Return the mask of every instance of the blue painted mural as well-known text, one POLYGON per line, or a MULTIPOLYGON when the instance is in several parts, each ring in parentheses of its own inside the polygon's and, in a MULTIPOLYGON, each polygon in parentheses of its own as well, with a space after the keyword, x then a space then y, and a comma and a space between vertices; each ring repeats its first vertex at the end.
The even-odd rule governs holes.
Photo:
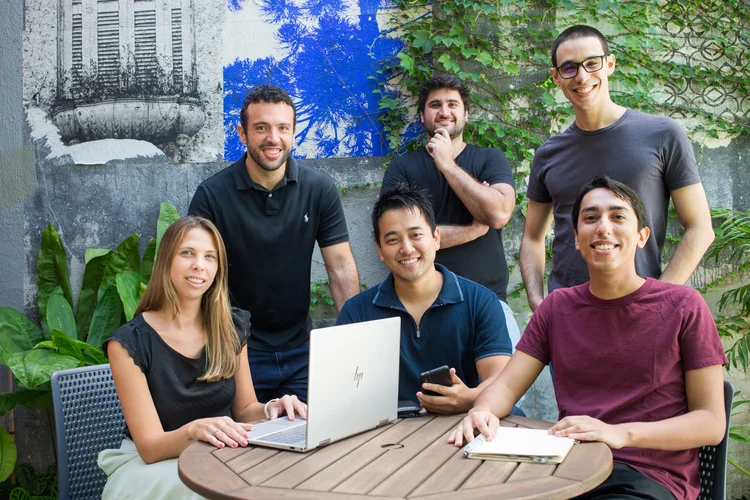
POLYGON ((378 61, 395 56, 402 45, 400 41, 385 36, 378 24, 377 13, 392 6, 394 0, 226 0, 230 16, 252 7, 274 31, 273 53, 260 56, 250 47, 245 58, 239 56, 224 66, 224 92, 225 160, 236 160, 245 150, 235 131, 243 98, 251 87, 266 83, 277 85, 287 90, 296 102, 298 115, 295 157, 374 156, 387 154, 387 144, 378 121, 378 94, 373 93, 377 86, 371 77, 376 75, 378 61))

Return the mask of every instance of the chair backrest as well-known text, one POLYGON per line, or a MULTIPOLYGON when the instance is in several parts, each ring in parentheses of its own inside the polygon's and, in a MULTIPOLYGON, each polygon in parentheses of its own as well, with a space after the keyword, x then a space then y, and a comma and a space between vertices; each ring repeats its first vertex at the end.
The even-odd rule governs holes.
POLYGON ((110 364, 57 371, 53 374, 51 380, 55 419, 58 472, 58 499, 100 499, 107 477, 97 464, 97 458, 100 451, 109 448, 119 448, 124 436, 125 423, 110 371, 110 364))
POLYGON ((730 382, 724 381, 724 396, 726 416, 726 429, 725 434, 721 442, 716 446, 705 446, 700 448, 699 452, 701 491, 698 498, 700 500, 724 500, 726 497, 726 478, 728 434, 734 389, 730 382))

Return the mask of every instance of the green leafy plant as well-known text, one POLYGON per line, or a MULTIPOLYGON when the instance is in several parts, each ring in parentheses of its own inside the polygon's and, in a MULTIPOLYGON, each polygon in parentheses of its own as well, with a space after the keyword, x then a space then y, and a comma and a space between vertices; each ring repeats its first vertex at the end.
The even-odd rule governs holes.
POLYGON ((334 301, 331 293, 329 279, 324 279, 322 280, 318 280, 311 286, 310 301, 310 311, 314 311, 318 305, 324 305, 330 307, 334 307, 334 301))
MULTIPOLYGON (((9 368, 19 389, 13 392, 0 393, 0 416, 8 413, 18 404, 33 408, 52 409, 50 378, 55 371, 87 365, 104 364, 108 362, 101 349, 103 343, 115 329, 132 319, 141 297, 150 278, 158 245, 167 227, 180 216, 170 203, 162 203, 157 224, 157 238, 151 238, 146 247, 143 257, 139 256, 138 243, 141 235, 135 234, 122 241, 114 251, 106 249, 87 249, 85 256, 85 270, 75 314, 65 249, 59 234, 51 224, 43 230, 37 263, 38 305, 41 326, 37 325, 19 311, 5 307, 0 308, 0 363, 9 368)), ((16 458, 16 448, 12 438, 4 429, 0 429, 0 481, 6 479, 14 469, 16 458)))
MULTIPOLYGON (((712 210, 712 217, 720 224, 715 229, 715 240, 704 258, 707 261, 721 262, 731 267, 731 271, 706 287, 712 288, 718 285, 726 285, 745 275, 750 267, 750 210, 744 212, 721 208, 712 210)), ((750 319, 750 283, 738 285, 722 293, 718 305, 721 312, 716 318, 717 329, 722 337, 730 340, 731 344, 726 351, 729 362, 726 369, 741 369, 746 372, 750 363, 750 319)), ((734 425, 729 427, 729 437, 737 442, 750 443, 750 425, 734 425)), ((745 474, 750 475, 750 471, 740 465, 731 456, 727 461, 745 474)), ((747 411, 750 400, 734 401, 732 409, 743 407, 747 411)), ((732 415, 744 413, 739 410, 732 415)))
MULTIPOLYGON (((728 434, 730 438, 738 442, 745 443, 745 444, 750 443, 750 425, 734 425, 729 427, 728 434)), ((750 400, 735 400, 740 395, 740 391, 736 391, 734 395, 735 399, 732 406, 732 410, 741 407, 750 405, 750 400)), ((750 476, 750 471, 738 464, 732 457, 728 457, 728 462, 746 475, 750 476)), ((732 416, 743 414, 743 411, 732 412, 732 416)))
POLYGON ((10 480, 6 480, 0 483, 0 497, 12 500, 52 500, 57 499, 57 474, 53 472, 37 475, 31 465, 27 464, 22 464, 15 467, 15 484, 12 484, 10 480))
MULTIPOLYGON (((376 77, 384 136, 394 155, 417 148, 424 139, 404 132, 417 117, 413 99, 423 82, 435 73, 450 73, 463 80, 472 91, 470 119, 464 133, 467 141, 481 146, 502 149, 513 166, 520 214, 525 214, 525 191, 535 150, 549 137, 561 131, 573 118, 572 108, 550 79, 550 52, 552 41, 564 27, 586 23, 600 28, 608 38, 611 53, 617 56, 617 71, 610 79, 610 93, 616 103, 652 114, 680 116, 691 121, 691 133, 709 138, 725 138, 748 132, 748 123, 741 113, 714 112, 699 99, 684 98, 686 94, 708 95, 732 88, 733 98, 746 99, 750 90, 750 71, 738 62, 746 50, 750 4, 743 0, 683 0, 659 3, 648 0, 398 0, 389 23, 405 45, 395 58, 380 61, 376 77), (710 58, 681 53, 680 39, 693 31, 700 34, 710 58)), ((727 351, 731 368, 748 370, 750 340, 750 286, 739 286, 721 296, 717 326, 721 335, 734 340, 727 351), (729 313, 730 306, 740 308, 737 313, 729 313)), ((733 270, 719 284, 737 276, 750 267, 750 226, 747 213, 727 212, 715 215, 725 218, 708 259, 731 253, 733 270)), ((747 443, 748 428, 733 426, 730 430, 731 439, 747 443)), ((522 283, 508 293, 517 298, 523 290, 522 283)), ((670 236, 669 244, 676 245, 681 236, 670 236)))
MULTIPOLYGON (((731 266, 732 270, 722 277, 714 281, 708 288, 729 283, 746 273, 750 267, 750 210, 744 212, 725 209, 712 210, 712 217, 721 223, 715 230, 715 239, 704 259, 718 264, 720 259, 725 264, 731 266)), ((732 339, 733 343, 727 351, 731 367, 747 371, 750 364, 750 301, 750 283, 739 285, 722 293, 718 303, 719 309, 722 313, 726 313, 731 309, 731 313, 718 315, 716 321, 721 336, 732 339)))

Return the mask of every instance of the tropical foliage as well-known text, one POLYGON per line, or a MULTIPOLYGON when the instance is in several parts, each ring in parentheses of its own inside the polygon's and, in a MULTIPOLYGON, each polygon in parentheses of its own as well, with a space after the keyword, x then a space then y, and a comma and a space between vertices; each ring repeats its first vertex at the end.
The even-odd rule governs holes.
MULTIPOLYGON (((180 216, 170 203, 162 203, 157 224, 157 237, 150 239, 141 258, 138 245, 141 235, 136 233, 122 241, 115 250, 92 248, 86 250, 84 275, 75 312, 65 249, 59 234, 51 224, 43 230, 37 262, 38 307, 41 325, 37 325, 23 314, 11 308, 0 307, 0 363, 11 370, 18 391, 0 393, 0 416, 8 413, 18 404, 34 408, 52 408, 50 378, 55 371, 87 365, 103 364, 108 362, 101 349, 102 344, 114 330, 132 318, 151 275, 158 246, 167 227, 180 216)), ((0 481, 6 479, 15 469, 16 449, 12 437, 0 427, 0 481)))

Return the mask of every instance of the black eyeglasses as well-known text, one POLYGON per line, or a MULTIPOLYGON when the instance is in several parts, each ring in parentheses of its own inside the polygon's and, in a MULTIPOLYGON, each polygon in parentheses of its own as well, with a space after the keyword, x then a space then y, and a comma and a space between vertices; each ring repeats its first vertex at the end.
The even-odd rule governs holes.
POLYGON ((578 73, 579 67, 581 67, 588 73, 593 73, 603 68, 604 60, 609 54, 604 55, 591 57, 580 62, 568 62, 555 68, 563 79, 567 79, 574 78, 578 73))

